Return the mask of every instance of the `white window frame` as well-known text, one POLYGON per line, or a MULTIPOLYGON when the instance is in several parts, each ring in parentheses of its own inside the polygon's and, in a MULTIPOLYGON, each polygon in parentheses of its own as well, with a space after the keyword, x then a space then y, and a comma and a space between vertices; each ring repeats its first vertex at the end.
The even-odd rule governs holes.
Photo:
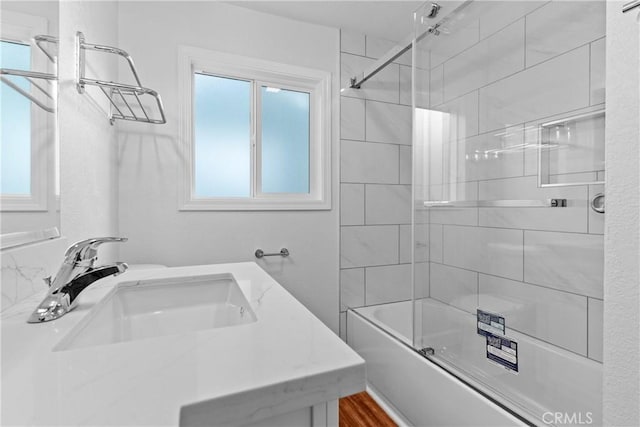
MULTIPOLYGON (((0 211, 48 211, 48 199, 49 177, 54 167, 52 163, 55 144, 56 135, 51 135, 50 129, 55 125, 55 114, 46 112, 31 102, 31 193, 27 195, 10 195, 0 194, 0 211)), ((31 58, 32 70, 43 72, 52 72, 52 65, 46 57, 35 45, 32 40, 35 35, 48 34, 48 23, 47 18, 9 11, 3 11, 1 18, 2 31, 0 36, 2 40, 31 45, 31 58)), ((34 89, 31 94, 46 104, 47 100, 39 91, 34 89)))
POLYGON ((236 210, 246 211, 271 210, 331 210, 331 73, 324 71, 282 64, 269 61, 185 46, 180 46, 179 51, 180 134, 183 147, 183 166, 179 208, 184 211, 199 210, 225 211, 236 210), (195 73, 253 81, 252 106, 251 165, 252 194, 249 198, 213 197, 203 198, 194 196, 194 77, 195 73), (273 86, 284 89, 310 93, 309 178, 309 193, 261 193, 261 176, 260 109, 256 107, 260 105, 261 86, 273 86))

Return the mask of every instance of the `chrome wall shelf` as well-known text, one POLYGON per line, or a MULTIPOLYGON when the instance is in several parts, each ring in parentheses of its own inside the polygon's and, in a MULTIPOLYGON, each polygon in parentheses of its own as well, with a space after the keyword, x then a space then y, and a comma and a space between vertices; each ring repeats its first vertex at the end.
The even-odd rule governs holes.
POLYGON ((488 208, 492 207, 511 208, 536 207, 548 208, 553 207, 567 207, 567 199, 561 199, 528 200, 484 200, 462 201, 424 201, 424 207, 429 208, 488 208))
POLYGON ((76 86, 79 93, 84 93, 86 85, 99 87, 110 102, 110 109, 109 118, 112 125, 117 120, 123 120, 157 124, 166 124, 166 119, 163 104, 160 96, 156 91, 142 86, 132 58, 126 51, 115 47, 87 43, 82 32, 76 32, 76 57, 77 77, 76 86), (89 50, 118 55, 125 58, 137 85, 132 85, 87 78, 85 74, 86 65, 85 50, 89 50), (153 98, 152 107, 142 101, 145 96, 153 98), (156 114, 152 114, 151 107, 155 110, 156 114))
MULTIPOLYGON (((55 104, 55 96, 51 93, 53 89, 42 85, 37 82, 42 81, 48 82, 57 81, 57 74, 39 72, 27 70, 20 70, 4 68, 0 68, 0 80, 8 86, 28 99, 43 110, 52 113, 56 111, 55 106, 48 106, 40 99, 33 94, 22 88, 9 78, 4 76, 12 76, 21 77, 25 79, 34 87, 41 92, 55 104)), ((51 62, 56 64, 58 55, 43 45, 57 45, 58 39, 52 36, 46 35, 36 35, 33 40, 34 44, 44 53, 51 62)))
POLYGON ((39 49, 43 52, 52 63, 57 64, 57 54, 58 38, 53 36, 45 35, 36 35, 34 38, 34 42, 39 49))

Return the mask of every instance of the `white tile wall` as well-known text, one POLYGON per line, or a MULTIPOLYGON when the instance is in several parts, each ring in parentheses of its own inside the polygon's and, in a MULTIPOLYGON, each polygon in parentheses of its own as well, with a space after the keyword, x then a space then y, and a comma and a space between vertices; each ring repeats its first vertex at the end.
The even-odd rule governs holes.
POLYGON ((478 273, 473 271, 461 269, 445 265, 434 263, 430 263, 430 296, 440 301, 451 305, 470 313, 475 313, 478 306, 478 273))
POLYGON ((491 228, 454 226, 446 225, 444 229, 443 251, 444 255, 444 264, 522 281, 523 275, 523 232, 519 230, 514 230, 491 228))
POLYGON ((399 169, 400 175, 399 180, 400 184, 412 184, 412 148, 409 146, 399 146, 400 152, 400 164, 399 169))
POLYGON ((566 198, 569 206, 558 208, 479 208, 479 222, 480 226, 540 230, 578 232, 587 233, 587 224, 588 210, 585 201, 587 197, 587 186, 577 186, 550 188, 537 188, 537 176, 482 181, 479 182, 479 200, 545 200, 553 198, 566 198))
POLYGON ((460 182, 520 176, 524 175, 524 129, 523 125, 519 125, 459 140, 457 147, 457 181, 460 182))
POLYGON ((410 145, 411 145, 411 116, 411 107, 403 105, 372 101, 366 100, 366 141, 410 145))
POLYGON ((345 226, 341 228, 341 268, 397 264, 399 261, 399 227, 396 225, 389 225, 385 226, 345 226))
MULTIPOLYGON (((403 105, 411 106, 412 102, 412 98, 411 87, 412 83, 411 76, 412 71, 410 66, 406 66, 402 65, 404 66, 400 66, 399 73, 400 71, 399 80, 399 103, 403 105)), ((428 106, 428 92, 422 93, 422 98, 418 104, 419 105, 428 106), (426 101, 424 100, 426 95, 426 101)), ((417 70, 419 71, 428 78, 428 70, 417 70)))
POLYGON ((408 185, 384 185, 366 184, 365 220, 367 225, 372 224, 411 224, 411 187, 408 185))
POLYGON ((429 261, 430 253, 431 230, 431 226, 427 223, 416 223, 414 226, 414 235, 415 233, 414 241, 414 255, 416 263, 427 262, 429 261))
POLYGON ((480 273, 479 282, 479 308, 503 315, 508 329, 514 329, 586 356, 587 350, 587 301, 586 297, 528 284, 486 275, 480 273))
POLYGON ((468 20, 462 25, 456 27, 455 31, 445 32, 441 32, 437 40, 430 44, 431 62, 431 67, 434 68, 454 56, 477 43, 479 40, 479 20, 468 20))
POLYGON ((411 233, 411 225, 399 225, 399 232, 400 246, 399 263, 410 263, 412 258, 411 252, 413 243, 411 233))
POLYGON ((381 183, 396 184, 399 180, 399 145, 349 141, 343 140, 341 144, 341 182, 368 183, 381 183))
POLYGON ((429 261, 429 252, 430 232, 429 234, 430 225, 426 223, 415 223, 415 247, 411 235, 411 225, 400 225, 400 263, 402 264, 411 262, 412 258, 412 246, 414 246, 414 254, 416 263, 425 263, 429 261))
POLYGON ((341 94, 344 96, 360 98, 388 102, 397 103, 399 99, 399 64, 390 64, 369 80, 363 85, 361 89, 348 89, 350 86, 350 79, 356 75, 362 76, 363 71, 369 68, 375 61, 374 59, 345 53, 341 53, 341 88, 347 88, 341 94))
POLYGON ((444 100, 448 101, 512 74, 523 69, 525 57, 524 46, 524 19, 521 19, 483 40, 444 63, 444 100))
POLYGON ((341 97, 341 138, 343 139, 365 141, 365 101, 357 98, 341 97))
POLYGON ((365 300, 367 305, 371 305, 383 303, 399 301, 411 299, 412 292, 411 275, 411 264, 394 265, 377 267, 367 267, 365 272, 366 278, 366 293, 365 300))
MULTIPOLYGON (((358 306, 410 298, 412 285, 410 264, 412 247, 411 234, 411 131, 411 55, 404 55, 363 85, 361 90, 348 89, 342 92, 341 137, 341 312, 349 306, 358 306)), ((363 71, 396 43, 343 31, 342 74, 343 87, 350 77, 363 71)), ((428 254, 426 235, 416 250, 416 256, 426 260, 428 254)), ((428 77, 428 70, 421 71, 428 77)))
POLYGON ((430 96, 430 100, 429 105, 432 107, 438 106, 444 102, 444 76, 443 72, 444 66, 440 65, 430 70, 430 88, 429 92, 430 96))
MULTIPOLYGON (((430 104, 430 91, 428 86, 430 79, 430 70, 416 67, 415 72, 417 77, 422 83, 416 85, 415 101, 418 108, 429 108, 430 104)), ((400 94, 400 103, 402 104, 411 105, 412 101, 411 94, 411 74, 408 72, 408 80, 404 82, 401 81, 400 94)), ((401 72, 403 68, 411 70, 409 67, 401 67, 401 72)))
POLYGON ((606 74, 605 70, 606 66, 605 57, 606 52, 605 39, 603 38, 591 43, 590 59, 591 73, 590 88, 591 92, 590 103, 592 105, 600 104, 605 102, 605 80, 606 74))
POLYGON ((417 299, 429 297, 430 293, 430 269, 431 263, 427 262, 416 262, 414 266, 415 288, 415 298, 417 299))
POLYGON ((475 91, 437 106, 436 110, 446 113, 442 131, 444 141, 454 141, 473 136, 478 134, 479 130, 479 109, 478 91, 475 91))
POLYGON ((340 311, 344 311, 350 307, 360 307, 364 305, 365 297, 365 268, 354 268, 352 269, 344 269, 340 271, 340 311))
POLYGON ((525 272, 524 281, 595 298, 603 299, 603 262, 604 258, 603 241, 603 236, 571 233, 525 231, 524 250, 525 272))
POLYGON ((603 362, 603 300, 588 298, 588 355, 590 358, 603 362))
POLYGON ((340 221, 341 225, 364 225, 364 210, 365 188, 365 184, 347 184, 343 183, 340 187, 341 208, 340 209, 340 221))
MULTIPOLYGON (((437 186, 432 186, 429 191, 429 200, 438 201, 438 200, 463 201, 471 201, 478 200, 478 187, 477 182, 466 182, 464 183, 456 183, 437 186)), ((469 225, 478 225, 478 208, 440 208, 432 208, 429 210, 431 223, 442 224, 469 225)))
POLYGON ((356 55, 365 56, 366 53, 365 50, 366 39, 364 34, 342 29, 341 28, 340 35, 341 51, 345 53, 350 53, 356 55))
POLYGON ((443 263, 443 225, 437 224, 429 224, 429 260, 432 262, 443 263))
POLYGON ((372 58, 379 58, 388 52, 388 51, 396 46, 396 42, 390 40, 382 39, 374 37, 366 36, 366 56, 372 58))
POLYGON ((576 110, 589 105, 589 86, 590 82, 589 71, 589 46, 587 45, 542 63, 480 89, 480 131, 484 132, 534 120, 541 117, 546 117, 568 111, 576 110))
MULTIPOLYGON (((478 224, 478 208, 432 208, 430 214, 431 222, 437 224, 462 225, 474 226, 478 224)), ((473 201, 477 199, 469 199, 473 201)))
POLYGON ((477 9, 477 12, 472 9, 467 13, 477 13, 480 17, 480 38, 483 39, 493 34, 508 25, 516 21, 527 14, 547 3, 547 1, 534 1, 529 0, 525 1, 485 2, 478 2, 469 7, 477 9))
MULTIPOLYGON (((399 42, 367 36, 366 39, 366 56, 372 58, 378 59, 387 53, 392 49, 400 47, 398 43, 399 42)), ((404 54, 394 60, 393 62, 411 67, 411 53, 408 54, 404 54)))
POLYGON ((605 35, 605 1, 552 1, 526 16, 527 67, 534 65, 575 48, 586 44, 605 35))

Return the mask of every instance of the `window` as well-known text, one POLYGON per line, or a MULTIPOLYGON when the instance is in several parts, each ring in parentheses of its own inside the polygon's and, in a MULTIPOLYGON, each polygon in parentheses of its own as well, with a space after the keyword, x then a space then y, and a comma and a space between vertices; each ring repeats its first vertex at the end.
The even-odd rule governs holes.
MULTIPOLYGON (((0 193, 8 195, 31 195, 31 102, 15 90, 2 83, 0 89, 1 107, 0 105, 1 153, 1 168, 0 193)), ((31 69, 31 47, 27 44, 0 40, 0 68, 7 68, 27 71, 31 69)), ((8 75, 6 78, 26 92, 31 90, 29 82, 23 78, 8 75)))
POLYGON ((180 51, 180 75, 182 99, 181 131, 185 147, 185 181, 181 210, 257 210, 330 209, 330 130, 329 95, 330 73, 237 56, 184 47, 180 51))
MULTIPOLYGON (((48 190, 50 185, 56 184, 53 178, 55 167, 52 163, 56 144, 55 129, 55 115, 43 110, 17 91, 10 84, 30 94, 44 104, 51 105, 55 103, 23 77, 8 75, 4 75, 5 82, 0 83, 0 204, 2 211, 47 211, 50 202, 48 190)), ((0 68, 46 72, 55 72, 55 68, 33 43, 33 37, 38 34, 46 34, 48 25, 45 18, 5 10, 0 18, 0 68)))

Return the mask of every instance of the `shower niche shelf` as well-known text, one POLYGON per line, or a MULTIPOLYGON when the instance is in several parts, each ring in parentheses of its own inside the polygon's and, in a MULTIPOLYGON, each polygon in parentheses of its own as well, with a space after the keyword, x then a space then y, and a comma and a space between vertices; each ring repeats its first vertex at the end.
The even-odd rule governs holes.
POLYGON ((86 85, 99 87, 102 92, 107 98, 110 106, 109 119, 112 125, 118 120, 134 121, 155 124, 166 124, 166 119, 163 105, 160 95, 155 90, 147 88, 142 85, 132 58, 126 51, 116 47, 87 43, 83 34, 79 30, 76 34, 76 61, 77 75, 76 87, 79 93, 84 93, 86 85), (136 84, 132 85, 89 78, 85 76, 86 64, 85 54, 88 50, 117 55, 123 57, 127 62, 136 84))
POLYGON ((538 128, 538 187, 559 187, 576 185, 599 184, 604 184, 605 128, 605 110, 601 109, 540 124, 538 128))
MULTIPOLYGON (((28 70, 23 70, 4 68, 0 68, 0 81, 31 101, 35 105, 47 112, 51 113, 55 113, 56 109, 55 104, 55 90, 52 83, 58 80, 56 72, 52 73, 40 72, 28 70), (9 76, 20 77, 25 79, 31 86, 38 90, 30 92, 21 86, 9 76)), ((53 45, 57 47, 58 39, 52 36, 46 35, 37 35, 33 37, 33 42, 55 66, 57 62, 57 52, 51 50, 53 45)))
POLYGON ((456 201, 434 200, 424 201, 422 205, 426 208, 528 208, 532 207, 541 208, 560 208, 568 206, 568 200, 563 198, 553 198, 551 199, 529 200, 464 200, 456 201))

